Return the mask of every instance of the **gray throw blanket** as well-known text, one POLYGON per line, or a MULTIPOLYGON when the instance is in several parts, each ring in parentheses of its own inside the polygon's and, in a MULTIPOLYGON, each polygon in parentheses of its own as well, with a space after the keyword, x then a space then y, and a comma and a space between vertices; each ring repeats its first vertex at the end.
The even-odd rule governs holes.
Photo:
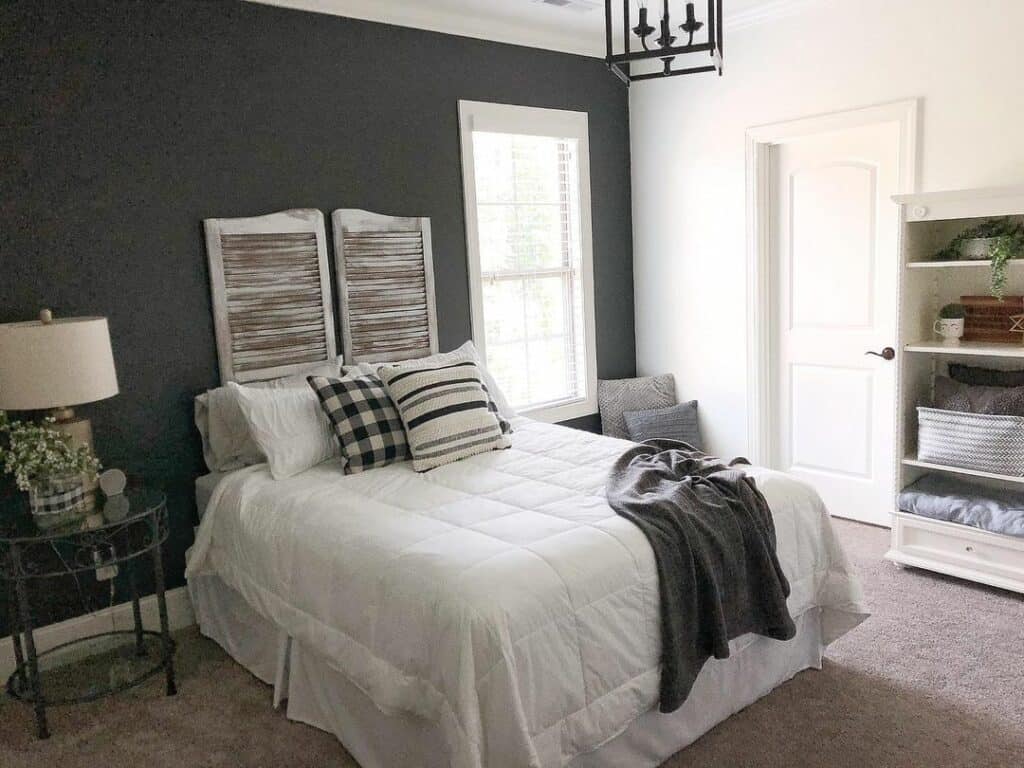
POLYGON ((609 505, 620 515, 635 523, 650 541, 657 563, 661 606, 662 666, 660 686, 660 712, 676 711, 686 699, 704 663, 712 656, 721 659, 729 657, 729 640, 750 632, 785 641, 793 637, 796 629, 786 604, 790 589, 777 558, 775 530, 769 507, 752 479, 733 466, 746 460, 736 459, 729 467, 682 442, 660 439, 633 447, 614 464, 606 489, 609 505))

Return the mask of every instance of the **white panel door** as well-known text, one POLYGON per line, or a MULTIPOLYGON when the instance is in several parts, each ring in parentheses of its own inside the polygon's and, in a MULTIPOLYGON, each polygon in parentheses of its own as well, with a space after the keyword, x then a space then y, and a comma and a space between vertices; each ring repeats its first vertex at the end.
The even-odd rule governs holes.
POLYGON ((865 353, 896 346, 898 208, 889 198, 897 192, 899 128, 892 122, 794 139, 772 147, 772 318, 773 464, 815 486, 833 515, 889 526, 894 505, 896 362, 865 353))

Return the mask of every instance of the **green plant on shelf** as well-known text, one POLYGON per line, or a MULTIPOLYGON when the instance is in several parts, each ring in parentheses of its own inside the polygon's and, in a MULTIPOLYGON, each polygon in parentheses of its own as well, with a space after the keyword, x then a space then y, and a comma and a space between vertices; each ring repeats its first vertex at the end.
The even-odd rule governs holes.
POLYGON ((962 246, 968 241, 982 239, 992 240, 989 250, 990 270, 990 294, 1001 300, 1004 296, 1007 279, 1007 264, 1010 260, 1024 257, 1024 225, 1012 221, 1007 217, 990 219, 961 232, 943 249, 934 255, 934 259, 940 261, 951 261, 959 258, 962 246))
POLYGON ((1011 236, 998 237, 995 242, 990 252, 991 259, 990 290, 993 296, 1002 300, 1004 294, 1007 278, 1006 265, 1010 260, 1024 256, 1024 233, 1019 232, 1011 236))
POLYGON ((942 307, 939 312, 939 319, 965 319, 965 309, 963 305, 958 303, 950 303, 942 307))

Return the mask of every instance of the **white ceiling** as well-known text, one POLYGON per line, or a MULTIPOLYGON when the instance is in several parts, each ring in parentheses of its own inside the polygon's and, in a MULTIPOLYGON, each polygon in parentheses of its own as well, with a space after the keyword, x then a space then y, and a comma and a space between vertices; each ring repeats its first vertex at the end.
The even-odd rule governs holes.
MULTIPOLYGON (((534 0, 248 0, 256 2, 443 32, 471 37, 601 57, 605 56, 603 0, 575 0, 579 4, 595 5, 593 10, 562 8, 534 0)), ((724 0, 725 33, 792 13, 823 0, 724 0)), ((681 14, 682 0, 671 0, 673 12, 681 14)), ((660 0, 647 0, 655 17, 660 0)))

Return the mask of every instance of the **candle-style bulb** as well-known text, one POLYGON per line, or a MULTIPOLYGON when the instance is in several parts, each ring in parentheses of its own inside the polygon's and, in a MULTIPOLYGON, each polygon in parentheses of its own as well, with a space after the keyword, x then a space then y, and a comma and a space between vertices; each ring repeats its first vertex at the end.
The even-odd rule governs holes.
POLYGON ((639 21, 636 27, 632 29, 633 33, 646 43, 645 38, 654 32, 655 30, 648 22, 648 8, 641 6, 639 10, 639 21))
POLYGON ((686 5, 686 19, 684 23, 680 25, 680 29, 688 34, 692 38, 693 33, 700 29, 705 25, 695 19, 694 3, 688 2, 686 5))
POLYGON ((661 21, 661 35, 656 42, 660 47, 665 48, 672 46, 676 39, 670 32, 671 24, 669 10, 669 4, 668 0, 664 0, 664 12, 661 21))

